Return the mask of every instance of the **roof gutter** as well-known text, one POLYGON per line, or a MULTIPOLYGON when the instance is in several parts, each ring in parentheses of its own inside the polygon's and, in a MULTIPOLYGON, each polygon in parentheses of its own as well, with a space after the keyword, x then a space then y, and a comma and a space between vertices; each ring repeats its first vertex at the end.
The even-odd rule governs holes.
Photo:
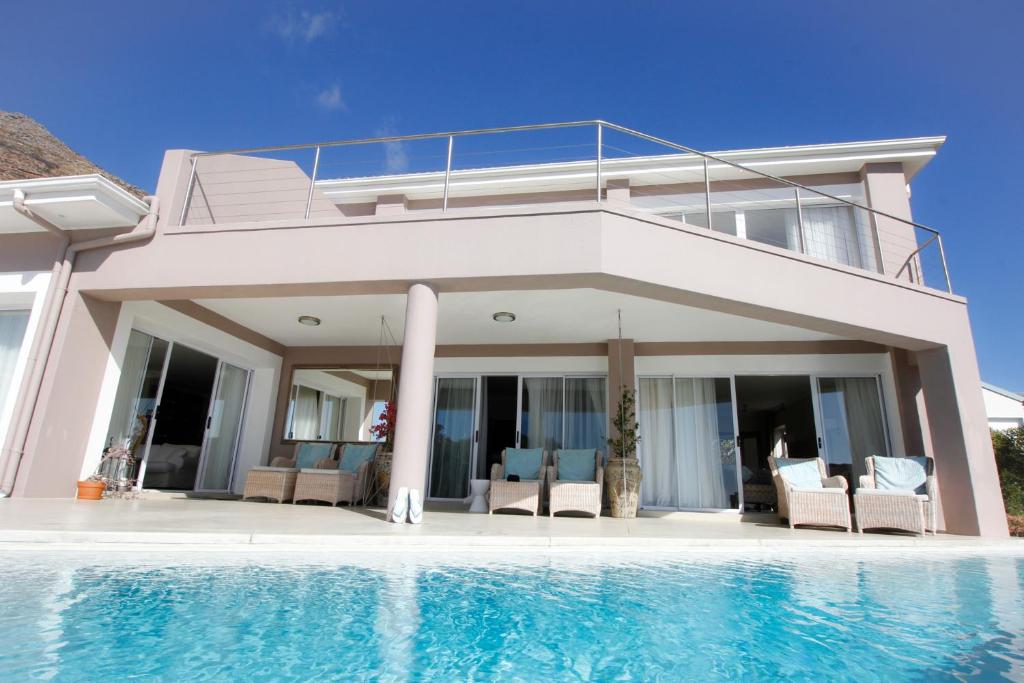
POLYGON ((39 331, 34 336, 30 351, 25 375, 10 423, 12 427, 6 435, 0 455, 0 498, 11 495, 24 452, 30 426, 34 417, 46 367, 53 349, 53 342, 68 290, 68 286, 77 255, 84 251, 148 240, 155 234, 159 209, 159 199, 155 196, 146 196, 150 210, 132 231, 71 244, 69 234, 43 218, 26 206, 24 193, 18 189, 15 193, 13 205, 15 210, 61 240, 50 283, 44 302, 39 331))

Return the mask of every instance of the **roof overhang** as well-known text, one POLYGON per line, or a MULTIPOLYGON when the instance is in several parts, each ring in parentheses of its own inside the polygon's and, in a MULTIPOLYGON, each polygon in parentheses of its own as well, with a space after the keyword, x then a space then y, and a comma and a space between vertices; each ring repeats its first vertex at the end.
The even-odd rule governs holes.
MULTIPOLYGON (((710 152, 712 156, 772 175, 785 177, 858 172, 868 163, 902 163, 908 182, 931 160, 945 141, 945 136, 710 152)), ((594 185, 595 161, 587 161, 494 167, 451 171, 450 190, 453 195, 470 196, 591 189, 594 185)), ((322 193, 336 202, 353 203, 375 201, 380 195, 401 194, 410 199, 428 199, 442 197, 446 173, 442 170, 435 172, 320 180, 315 184, 322 193)), ((602 176, 606 180, 627 178, 632 186, 703 182, 703 158, 693 154, 664 155, 605 159, 602 163, 602 176)), ((711 161, 708 168, 714 180, 733 180, 751 177, 749 173, 723 163, 711 161)))
POLYGON ((136 226, 149 209, 146 203, 99 174, 7 181, 0 181, 0 233, 44 232, 43 228, 14 209, 14 191, 21 190, 25 195, 25 205, 43 218, 64 230, 123 228, 136 226))

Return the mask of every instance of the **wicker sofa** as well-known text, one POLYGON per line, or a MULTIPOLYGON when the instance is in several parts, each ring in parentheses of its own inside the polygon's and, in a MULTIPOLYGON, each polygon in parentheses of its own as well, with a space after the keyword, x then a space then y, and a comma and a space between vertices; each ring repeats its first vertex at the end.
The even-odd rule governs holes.
POLYGON ((590 480, 578 480, 560 479, 559 474, 559 453, 556 449, 552 456, 552 463, 547 469, 547 477, 549 490, 548 501, 549 516, 553 517, 557 512, 581 512, 597 517, 601 515, 604 472, 602 465, 603 459, 601 451, 593 450, 594 466, 594 478, 590 480))
POLYGON ((536 516, 540 513, 547 469, 547 452, 539 449, 504 449, 501 456, 501 463, 495 463, 491 468, 489 499, 489 514, 493 514, 496 510, 513 509, 529 512, 536 516), (526 479, 518 481, 507 481, 505 472, 508 459, 513 452, 526 450, 540 450, 540 459, 537 479, 526 479))
POLYGON ((799 459, 795 458, 777 458, 769 455, 768 462, 777 490, 778 507, 777 511, 780 521, 785 519, 791 529, 798 525, 837 527, 845 529, 849 533, 852 529, 852 524, 848 493, 848 484, 845 478, 841 476, 829 477, 824 461, 820 458, 799 459), (796 486, 783 475, 784 466, 816 462, 821 488, 796 486))
POLYGON ((342 502, 353 504, 365 501, 367 488, 374 471, 374 462, 381 444, 364 444, 344 443, 337 450, 337 458, 328 458, 317 461, 313 467, 300 469, 296 478, 293 503, 304 501, 319 501, 335 505, 342 502), (353 466, 348 468, 345 463, 350 456, 356 456, 353 466))
POLYGON ((310 442, 300 442, 295 444, 292 456, 288 458, 280 456, 273 458, 269 466, 259 466, 251 468, 247 476, 243 494, 243 500, 256 499, 272 500, 281 503, 293 500, 297 477, 304 460, 326 455, 326 459, 332 458, 335 451, 335 445, 310 442))
MULTIPOLYGON (((935 474, 934 460, 930 457, 925 458, 921 473, 923 493, 907 488, 891 488, 889 483, 884 479, 880 481, 876 474, 876 456, 865 457, 866 474, 861 476, 854 500, 858 533, 862 533, 866 529, 889 529, 906 531, 924 536, 929 529, 936 534, 936 499, 937 485, 935 474)), ((913 468, 918 464, 917 458, 906 464, 913 468)))

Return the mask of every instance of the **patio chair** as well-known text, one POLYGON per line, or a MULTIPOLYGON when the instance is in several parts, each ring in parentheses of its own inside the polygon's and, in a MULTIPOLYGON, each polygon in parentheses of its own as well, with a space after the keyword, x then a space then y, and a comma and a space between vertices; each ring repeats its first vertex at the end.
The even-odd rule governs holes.
POLYGON ((779 520, 786 520, 790 528, 801 525, 842 527, 849 533, 852 529, 847 480, 841 476, 829 477, 824 461, 820 458, 778 458, 769 455, 768 462, 777 490, 779 520))
POLYGON ((365 500, 367 485, 373 472, 373 464, 381 444, 375 443, 369 444, 347 443, 341 445, 337 459, 328 459, 317 462, 314 467, 301 469, 296 480, 293 503, 304 501, 320 501, 335 505, 341 502, 352 504, 365 500))
POLYGON ((335 448, 333 444, 306 442, 295 443, 292 458, 275 457, 268 466, 258 466, 251 468, 247 476, 243 494, 243 500, 258 498, 273 500, 279 503, 292 500, 300 468, 314 466, 316 462, 332 456, 335 448))
POLYGON ((574 511, 590 514, 596 518, 601 515, 604 471, 602 465, 603 460, 601 452, 594 449, 586 449, 570 450, 555 450, 552 457, 552 463, 547 469, 549 492, 548 500, 549 516, 553 517, 558 512, 574 511))
POLYGON ((906 531, 924 536, 927 529, 936 534, 936 480, 934 474, 934 462, 931 457, 917 456, 898 458, 873 456, 865 458, 866 474, 861 476, 854 500, 858 533, 862 533, 866 529, 890 529, 906 531))
POLYGON ((531 449, 507 448, 502 451, 501 462, 493 465, 491 471, 491 482, 489 498, 489 514, 493 514, 495 510, 514 509, 530 512, 536 517, 540 511, 546 471, 546 452, 541 448, 531 449), (506 481, 509 475, 519 475, 520 481, 506 481))

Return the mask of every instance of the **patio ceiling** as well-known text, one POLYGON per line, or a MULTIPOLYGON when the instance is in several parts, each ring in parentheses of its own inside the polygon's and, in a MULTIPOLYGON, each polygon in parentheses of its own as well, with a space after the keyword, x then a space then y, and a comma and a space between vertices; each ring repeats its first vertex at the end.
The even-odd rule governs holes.
MULTIPOLYGON (((593 343, 617 337, 617 310, 622 309, 623 336, 638 341, 799 341, 835 340, 839 337, 795 327, 595 289, 570 289, 456 293, 443 293, 439 300, 437 343, 446 344, 593 343), (500 310, 515 313, 515 322, 497 323, 491 317, 500 310)), ((399 344, 403 337, 405 295, 354 295, 350 296, 215 299, 196 299, 197 303, 286 346, 376 345, 379 340, 381 314, 385 317, 399 344), (320 326, 312 327, 298 323, 298 316, 313 316, 322 320, 320 326)))

